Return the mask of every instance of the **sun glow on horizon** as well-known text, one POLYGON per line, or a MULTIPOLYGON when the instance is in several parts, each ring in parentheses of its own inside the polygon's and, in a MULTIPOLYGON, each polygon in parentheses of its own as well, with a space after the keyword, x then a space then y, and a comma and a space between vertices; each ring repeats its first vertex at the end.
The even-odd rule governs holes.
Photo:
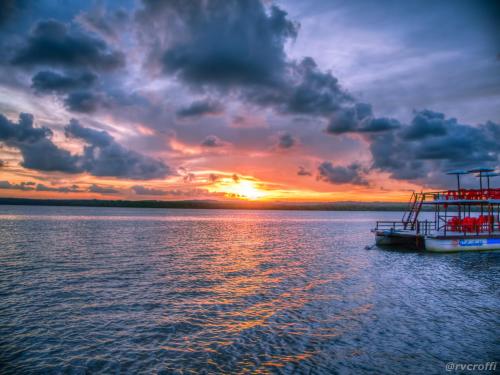
POLYGON ((234 183, 224 188, 224 191, 230 195, 234 195, 240 198, 244 199, 253 200, 257 200, 265 198, 266 192, 258 188, 253 181, 245 180, 241 180, 234 183))
POLYGON ((225 193, 228 197, 235 198, 250 200, 258 200, 265 199, 266 195, 267 195, 265 191, 259 188, 255 182, 250 180, 241 180, 237 181, 232 181, 228 184, 224 183, 219 184, 217 191, 225 193))

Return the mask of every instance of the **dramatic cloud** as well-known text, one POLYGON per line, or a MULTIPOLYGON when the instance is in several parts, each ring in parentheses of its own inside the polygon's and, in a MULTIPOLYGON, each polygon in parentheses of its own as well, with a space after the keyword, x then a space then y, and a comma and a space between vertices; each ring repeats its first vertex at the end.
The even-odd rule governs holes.
POLYGON ((155 196, 166 195, 167 193, 166 191, 159 189, 150 188, 140 185, 136 185, 131 187, 135 194, 140 195, 146 195, 155 196))
POLYGON ((397 120, 385 118, 374 118, 373 115, 371 105, 364 103, 356 103, 353 107, 349 107, 341 109, 335 112, 331 118, 326 130, 329 133, 335 134, 352 133, 374 133, 383 132, 399 128, 400 124, 397 120))
POLYGON ((310 115, 315 116, 329 117, 345 105, 353 101, 352 97, 342 89, 337 80, 330 72, 324 72, 319 69, 315 61, 311 57, 307 57, 298 63, 293 61, 289 62, 287 67, 284 71, 283 79, 279 84, 266 87, 255 88, 245 92, 245 98, 254 102, 260 105, 273 107, 281 113, 310 115))
POLYGON ((368 185, 368 182, 364 179, 362 175, 364 171, 361 165, 354 163, 346 167, 340 166, 335 166, 330 162, 324 162, 319 165, 318 170, 318 179, 327 182, 334 184, 343 184, 347 183, 357 185, 368 185))
POLYGON ((166 72, 175 74, 184 80, 196 84, 214 84, 228 86, 246 84, 268 84, 281 80, 280 76, 286 65, 285 55, 283 46, 285 41, 296 36, 297 26, 286 18, 286 12, 275 6, 271 6, 268 14, 261 1, 217 1, 208 3, 200 0, 188 2, 166 2, 144 1, 144 9, 138 14, 141 22, 157 17, 166 17, 177 21, 170 24, 170 37, 179 35, 166 49, 161 59, 166 72))
POLYGON ((448 169, 459 168, 465 169, 485 165, 495 167, 499 165, 500 157, 500 145, 498 141, 500 132, 500 125, 492 122, 476 126, 461 124, 455 119, 447 119, 444 114, 426 110, 416 112, 411 124, 394 131, 369 137, 370 147, 373 158, 373 168, 390 173, 392 178, 401 179, 422 179, 423 181, 435 171, 444 171, 448 169))
POLYGON ((95 112, 98 108, 102 108, 108 105, 106 97, 103 93, 90 90, 98 78, 94 73, 88 71, 77 74, 67 75, 52 71, 40 71, 32 79, 32 86, 35 91, 40 94, 57 94, 64 98, 63 103, 67 109, 74 112, 89 113, 95 112))
POLYGON ((79 91, 70 93, 64 100, 64 105, 70 110, 74 112, 91 113, 97 110, 100 106, 105 105, 105 100, 102 95, 89 91, 79 91))
MULTIPOLYGON (((217 1, 208 3, 197 1, 187 3, 179 2, 168 2, 158 3, 145 0, 145 7, 138 15, 138 19, 149 24, 161 17, 169 17, 177 21, 162 26, 166 28, 169 41, 161 58, 165 73, 175 75, 184 82, 198 88, 214 88, 223 94, 232 91, 238 94, 243 100, 267 107, 271 107, 282 113, 329 116, 340 108, 345 103, 350 103, 353 98, 340 87, 337 79, 329 72, 322 72, 311 57, 307 57, 298 62, 288 59, 285 53, 285 43, 297 36, 298 25, 287 18, 287 13, 276 6, 272 6, 268 9, 259 1, 217 1)), ((154 34, 166 32, 155 29, 154 34)), ((155 43, 153 47, 155 52, 159 45, 155 43)))
MULTIPOLYGON (((495 18, 480 15, 490 9, 480 2, 461 2, 452 8, 442 4, 401 4, 390 1, 362 6, 339 0, 328 2, 276 2, 264 0, 142 0, 123 3, 105 1, 93 3, 70 2, 63 7, 55 1, 8 0, 0 3, 0 93, 0 107, 11 120, 13 114, 29 110, 39 118, 38 126, 27 113, 12 121, 0 116, 0 158, 10 163, 0 171, 14 176, 19 191, 78 192, 70 186, 19 184, 29 173, 16 165, 42 172, 35 175, 44 181, 62 181, 51 172, 94 175, 80 190, 100 194, 182 196, 207 196, 207 191, 183 190, 140 180, 161 179, 175 174, 161 158, 167 157, 188 168, 168 180, 168 184, 189 183, 185 188, 212 183, 211 190, 223 189, 229 179, 209 174, 215 172, 238 183, 238 173, 255 182, 255 188, 265 189, 267 197, 297 198, 328 189, 327 183, 366 185, 360 192, 380 186, 398 186, 387 178, 427 185, 446 169, 466 169, 480 165, 499 167, 499 91, 497 25, 486 26, 495 18), (134 181, 134 187, 115 187, 100 176, 134 181), (81 116, 81 122, 73 121, 65 128, 66 140, 58 132, 71 113, 81 116), (411 108, 437 108, 450 115, 427 110, 411 113, 411 108), (380 24, 380 11, 388 21, 380 24), (286 13, 287 7, 301 25, 286 13)), ((81 186, 81 175, 72 179, 81 186)))
POLYGON ((124 55, 120 52, 111 50, 104 41, 82 33, 78 33, 70 31, 65 24, 55 20, 45 20, 37 23, 31 33, 25 45, 16 54, 11 63, 22 66, 57 66, 69 68, 85 68, 103 71, 108 71, 124 66, 125 62, 124 55))
POLYGON ((65 127, 65 135, 82 140, 87 144, 85 145, 83 155, 79 156, 79 162, 84 170, 95 176, 109 176, 134 179, 152 179, 163 178, 171 174, 170 168, 161 161, 148 157, 126 148, 117 143, 110 134, 104 131, 99 131, 84 127, 75 120, 71 120, 70 124, 65 127))
POLYGON ((60 148, 51 141, 52 131, 45 127, 37 128, 33 127, 33 117, 28 114, 21 114, 17 124, 12 123, 4 116, 0 114, 0 141, 4 142, 7 146, 19 149, 23 158, 22 167, 44 171, 57 171, 69 173, 87 172, 95 176, 106 176, 136 179, 147 179, 164 178, 171 173, 169 167, 162 162, 128 149, 120 145, 107 132, 95 130, 81 126, 76 120, 72 120, 69 125, 64 128, 67 136, 83 140, 86 144, 82 155, 73 155, 66 150, 60 148))
POLYGON ((93 184, 88 188, 88 192, 96 193, 101 194, 114 194, 119 193, 119 191, 115 189, 108 187, 101 186, 94 184, 93 184))
POLYGON ((90 72, 86 72, 75 76, 64 75, 53 71, 39 71, 32 79, 32 86, 38 93, 63 93, 78 89, 84 89, 88 88, 96 81, 97 77, 96 75, 90 72))
POLYGON ((429 110, 424 110, 420 112, 415 112, 415 116, 412 121, 411 125, 405 128, 402 134, 403 138, 409 140, 415 140, 427 138, 427 137, 442 136, 446 135, 447 131, 447 127, 452 126, 457 121, 454 119, 445 120, 445 115, 441 113, 437 113, 429 110))
POLYGON ((204 100, 200 101, 196 101, 192 103, 188 106, 177 111, 177 116, 183 118, 188 117, 192 117, 206 115, 214 115, 219 114, 223 112, 223 106, 219 102, 210 100, 204 100))
POLYGON ((61 149, 51 141, 52 132, 49 128, 43 127, 37 128, 33 127, 33 116, 29 114, 21 113, 17 124, 10 121, 0 113, 0 141, 11 147, 19 149, 23 158, 21 165, 26 168, 44 171, 59 171, 69 173, 77 173, 83 171, 78 162, 78 157, 70 154, 67 150, 61 149))

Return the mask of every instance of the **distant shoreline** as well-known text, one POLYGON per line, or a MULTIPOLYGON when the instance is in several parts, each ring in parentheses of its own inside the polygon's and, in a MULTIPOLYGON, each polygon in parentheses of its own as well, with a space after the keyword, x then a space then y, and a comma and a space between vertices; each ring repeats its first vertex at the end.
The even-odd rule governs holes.
POLYGON ((314 211, 403 211, 407 209, 407 203, 389 202, 335 202, 315 203, 301 202, 303 203, 285 202, 266 202, 244 201, 239 202, 231 201, 194 200, 172 201, 144 200, 137 201, 123 200, 106 200, 88 199, 84 200, 64 199, 40 199, 18 198, 0 198, 0 205, 16 205, 49 206, 84 207, 112 207, 135 208, 169 208, 192 209, 239 209, 262 210, 291 210, 314 211))

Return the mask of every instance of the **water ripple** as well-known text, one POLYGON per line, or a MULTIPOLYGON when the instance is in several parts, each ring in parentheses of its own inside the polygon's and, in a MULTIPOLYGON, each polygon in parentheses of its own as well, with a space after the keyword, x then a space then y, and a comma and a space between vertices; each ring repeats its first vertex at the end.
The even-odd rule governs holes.
POLYGON ((499 307, 498 283, 500 271, 498 253, 437 255, 363 249, 372 241, 369 229, 375 219, 392 219, 400 215, 392 213, 293 212, 23 207, 0 207, 0 372, 7 374, 28 373, 197 373, 381 373, 398 374, 410 372, 442 373, 447 361, 479 363, 499 359, 498 343, 499 307))

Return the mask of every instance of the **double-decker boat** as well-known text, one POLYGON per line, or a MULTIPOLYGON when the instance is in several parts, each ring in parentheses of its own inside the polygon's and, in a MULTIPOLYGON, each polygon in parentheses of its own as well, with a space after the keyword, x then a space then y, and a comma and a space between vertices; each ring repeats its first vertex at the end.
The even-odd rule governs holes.
POLYGON ((397 222, 377 221, 376 226, 372 231, 375 235, 377 245, 402 247, 437 252, 500 250, 500 188, 490 188, 490 179, 500 175, 491 168, 477 168, 469 171, 455 170, 447 173, 451 175, 456 175, 457 181, 457 189, 453 190, 413 193, 410 202, 408 209, 404 214, 402 220, 397 222), (460 185, 460 175, 476 173, 479 178, 479 189, 462 189, 460 185), (424 206, 432 206, 433 220, 420 220, 420 214, 424 206), (483 178, 487 179, 487 187, 483 187, 483 178))

